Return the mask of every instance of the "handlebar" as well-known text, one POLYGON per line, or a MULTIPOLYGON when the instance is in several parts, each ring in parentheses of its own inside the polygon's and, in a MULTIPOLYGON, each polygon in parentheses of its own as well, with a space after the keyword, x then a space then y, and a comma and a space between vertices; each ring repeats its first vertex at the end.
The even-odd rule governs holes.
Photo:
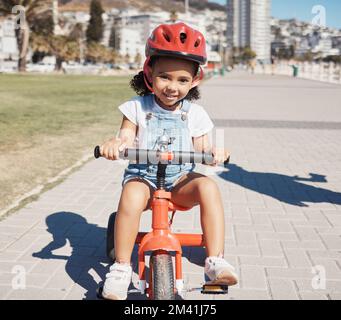
MULTIPOLYGON (((214 157, 210 153, 186 151, 182 151, 162 152, 157 150, 145 149, 137 149, 127 148, 118 154, 122 160, 123 159, 135 161, 140 164, 157 164, 161 163, 170 164, 181 164, 190 163, 213 164, 214 157)), ((96 146, 94 150, 94 157, 98 158, 102 156, 100 152, 100 147, 96 146)), ((224 163, 224 165, 228 164, 230 157, 224 163)))

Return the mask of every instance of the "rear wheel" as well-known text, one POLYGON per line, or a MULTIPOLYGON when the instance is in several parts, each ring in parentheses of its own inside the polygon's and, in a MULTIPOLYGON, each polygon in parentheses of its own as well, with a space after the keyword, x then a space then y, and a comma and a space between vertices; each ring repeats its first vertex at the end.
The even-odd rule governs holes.
POLYGON ((161 253, 155 252, 151 257, 150 263, 151 281, 152 290, 153 290, 151 298, 155 300, 175 300, 173 267, 171 254, 167 253, 161 253))
POLYGON ((117 213, 115 212, 111 214, 109 218, 107 227, 106 248, 106 253, 108 258, 113 261, 115 260, 114 240, 114 230, 116 215, 117 213))

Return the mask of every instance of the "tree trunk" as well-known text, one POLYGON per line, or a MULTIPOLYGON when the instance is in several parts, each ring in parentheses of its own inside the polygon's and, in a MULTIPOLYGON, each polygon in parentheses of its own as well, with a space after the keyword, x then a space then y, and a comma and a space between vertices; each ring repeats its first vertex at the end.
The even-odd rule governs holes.
POLYGON ((62 69, 62 65, 63 59, 57 56, 56 59, 55 71, 60 71, 62 69))
POLYGON ((28 50, 29 38, 29 27, 26 21, 25 20, 24 25, 24 26, 15 30, 19 54, 18 67, 18 71, 21 72, 25 72, 26 70, 26 58, 28 50))

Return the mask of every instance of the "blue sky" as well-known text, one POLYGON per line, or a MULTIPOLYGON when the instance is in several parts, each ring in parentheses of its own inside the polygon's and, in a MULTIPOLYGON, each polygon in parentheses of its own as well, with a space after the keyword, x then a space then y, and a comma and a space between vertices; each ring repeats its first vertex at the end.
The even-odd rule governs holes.
MULTIPOLYGON (((272 0, 272 16, 276 18, 280 18, 284 19, 291 18, 297 18, 298 20, 310 22, 313 20, 316 15, 312 13, 312 8, 317 5, 325 6, 326 12, 326 25, 330 27, 341 29, 341 0, 272 0)), ((209 0, 212 2, 216 2, 221 4, 225 4, 227 0, 209 0)))

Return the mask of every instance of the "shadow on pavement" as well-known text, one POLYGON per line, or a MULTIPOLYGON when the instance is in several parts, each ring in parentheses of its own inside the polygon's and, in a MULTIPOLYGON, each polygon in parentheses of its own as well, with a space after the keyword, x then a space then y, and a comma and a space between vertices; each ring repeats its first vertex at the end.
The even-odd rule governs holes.
MULTIPOLYGON (((94 224, 89 224, 86 219, 77 213, 69 212, 57 212, 50 215, 46 218, 47 231, 52 234, 53 240, 38 252, 32 254, 33 257, 44 259, 57 259, 66 260, 65 270, 71 279, 86 290, 84 299, 96 299, 96 291, 98 284, 90 273, 93 269, 101 279, 104 279, 108 268, 103 266, 102 263, 109 263, 108 259, 104 256, 94 256, 104 244, 106 229, 94 224), (62 255, 54 254, 52 251, 63 248, 69 244, 72 250, 70 255, 62 255)), ((104 250, 99 251, 104 252, 104 250)))
MULTIPOLYGON (((84 295, 84 299, 96 299, 99 287, 103 285, 103 281, 111 263, 111 262, 105 255, 106 229, 95 224, 88 223, 86 219, 77 213, 69 212, 57 212, 50 215, 46 218, 47 231, 52 234, 53 240, 38 252, 33 253, 31 256, 42 259, 51 259, 66 260, 65 270, 68 275, 73 281, 86 290, 84 295), (52 252, 67 246, 69 242, 71 251, 70 255, 56 254, 52 252), (92 276, 94 271, 103 280, 98 283, 92 276), (104 267, 103 264, 109 264, 104 267)), ((146 296, 139 293, 130 293, 127 300, 147 300, 146 296)), ((137 273, 137 246, 135 246, 132 256, 132 261, 134 272, 137 273)), ((132 283, 128 290, 136 289, 132 283)), ((146 265, 146 273, 148 277, 149 268, 146 265)), ((177 295, 177 300, 182 298, 177 295)))
POLYGON ((324 202, 341 205, 341 193, 336 192, 318 187, 313 186, 300 182, 327 182, 326 176, 317 174, 311 173, 309 178, 304 178, 296 176, 290 176, 276 173, 256 172, 248 171, 235 164, 226 165, 229 171, 225 171, 217 175, 225 180, 239 185, 243 187, 274 198, 282 202, 292 205, 303 207, 310 207, 303 202, 320 203, 324 202))

